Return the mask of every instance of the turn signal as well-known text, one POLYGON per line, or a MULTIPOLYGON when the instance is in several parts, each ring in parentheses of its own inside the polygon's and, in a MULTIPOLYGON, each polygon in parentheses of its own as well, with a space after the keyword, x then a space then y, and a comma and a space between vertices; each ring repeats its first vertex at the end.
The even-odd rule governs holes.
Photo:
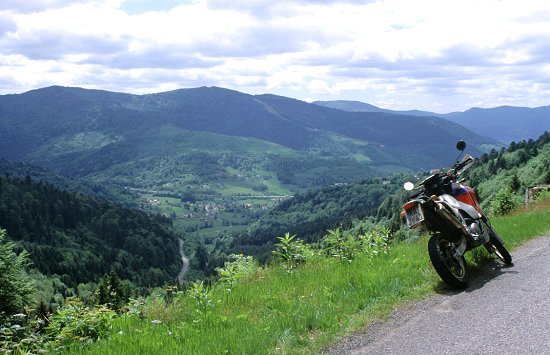
POLYGON ((404 218, 406 214, 406 212, 405 211, 401 211, 400 215, 402 215, 400 216, 404 218))
POLYGON ((433 195, 429 198, 433 201, 437 200, 437 196, 435 195, 433 195))

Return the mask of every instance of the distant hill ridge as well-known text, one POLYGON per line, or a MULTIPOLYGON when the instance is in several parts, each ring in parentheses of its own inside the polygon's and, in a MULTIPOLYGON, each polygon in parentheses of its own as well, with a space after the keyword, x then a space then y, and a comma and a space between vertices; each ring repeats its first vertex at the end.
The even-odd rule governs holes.
POLYGON ((446 166, 457 156, 453 143, 462 138, 469 143, 468 153, 475 156, 492 147, 498 147, 498 142, 440 117, 406 115, 382 112, 348 112, 271 94, 252 95, 217 87, 182 89, 155 94, 137 95, 88 89, 53 86, 21 94, 0 96, 0 158, 38 165, 60 175, 87 179, 93 184, 167 191, 174 196, 185 192, 204 200, 237 194, 260 195, 284 195, 327 184, 342 183, 399 172, 425 170, 446 166))
POLYGON ((436 116, 459 124, 470 129, 479 134, 495 139, 504 143, 517 142, 522 140, 535 139, 540 136, 543 132, 550 129, 550 106, 544 106, 533 108, 524 107, 504 106, 492 108, 472 108, 463 112, 453 112, 445 114, 441 114, 425 111, 414 110, 404 111, 397 111, 380 108, 370 104, 357 101, 335 100, 337 101, 315 101, 314 104, 352 112, 380 112, 420 116, 436 116))

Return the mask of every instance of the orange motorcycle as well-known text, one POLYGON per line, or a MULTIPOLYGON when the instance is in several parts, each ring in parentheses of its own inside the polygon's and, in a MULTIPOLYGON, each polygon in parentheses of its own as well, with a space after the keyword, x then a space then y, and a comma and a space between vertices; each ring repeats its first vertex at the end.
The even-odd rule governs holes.
MULTIPOLYGON (((455 164, 451 169, 445 172, 438 172, 431 175, 416 186, 410 182, 405 183, 405 189, 410 191, 414 189, 419 190, 414 194, 409 196, 401 214, 406 218, 407 225, 412 229, 423 225, 429 230, 431 235, 428 244, 428 250, 431 261, 436 271, 443 281, 454 288, 467 288, 469 274, 464 255, 468 251, 483 245, 489 253, 494 254, 506 265, 512 265, 512 257, 504 245, 503 241, 491 225, 489 219, 481 209, 477 196, 473 189, 461 183, 458 178, 463 172, 473 164, 474 159, 466 154, 463 159, 455 164)), ((467 144, 463 141, 459 141, 456 148, 461 151, 459 158, 464 152, 467 144)))

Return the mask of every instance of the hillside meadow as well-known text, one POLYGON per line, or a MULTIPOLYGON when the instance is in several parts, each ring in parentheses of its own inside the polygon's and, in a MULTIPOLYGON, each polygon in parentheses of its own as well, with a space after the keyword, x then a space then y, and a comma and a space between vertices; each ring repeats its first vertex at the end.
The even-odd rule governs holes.
MULTIPOLYGON (((244 276, 232 277, 226 266, 226 277, 210 287, 197 282, 185 290, 171 290, 167 295, 149 299, 144 303, 137 303, 124 315, 113 321, 112 328, 103 340, 85 346, 73 345, 65 349, 71 353, 115 354, 130 353, 154 354, 163 353, 198 354, 317 354, 346 335, 390 314, 392 310, 413 300, 421 299, 447 289, 431 267, 427 253, 427 237, 423 236, 415 240, 388 245, 384 245, 382 231, 370 232, 369 240, 376 245, 364 248, 351 258, 330 256, 298 248, 304 260, 295 263, 290 259, 279 258, 278 263, 262 268, 246 257, 237 258, 234 270, 241 270, 244 276)), ((525 208, 521 207, 512 214, 493 218, 493 224, 512 251, 522 243, 550 232, 550 198, 525 208)), ((499 263, 479 248, 467 254, 470 267, 479 271, 499 263)), ((280 238, 279 252, 285 242, 280 238)))

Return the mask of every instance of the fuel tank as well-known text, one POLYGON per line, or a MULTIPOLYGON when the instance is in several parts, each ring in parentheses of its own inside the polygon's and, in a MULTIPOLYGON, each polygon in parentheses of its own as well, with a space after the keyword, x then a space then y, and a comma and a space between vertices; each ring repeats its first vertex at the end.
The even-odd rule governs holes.
POLYGON ((481 213, 480 205, 476 194, 474 190, 468 186, 460 184, 457 184, 457 186, 453 188, 453 195, 458 201, 474 207, 477 211, 481 213))
POLYGON ((469 216, 474 219, 480 218, 482 216, 477 209, 473 206, 469 204, 463 202, 450 195, 446 194, 444 194, 439 197, 444 201, 450 206, 455 209, 462 210, 469 216))

